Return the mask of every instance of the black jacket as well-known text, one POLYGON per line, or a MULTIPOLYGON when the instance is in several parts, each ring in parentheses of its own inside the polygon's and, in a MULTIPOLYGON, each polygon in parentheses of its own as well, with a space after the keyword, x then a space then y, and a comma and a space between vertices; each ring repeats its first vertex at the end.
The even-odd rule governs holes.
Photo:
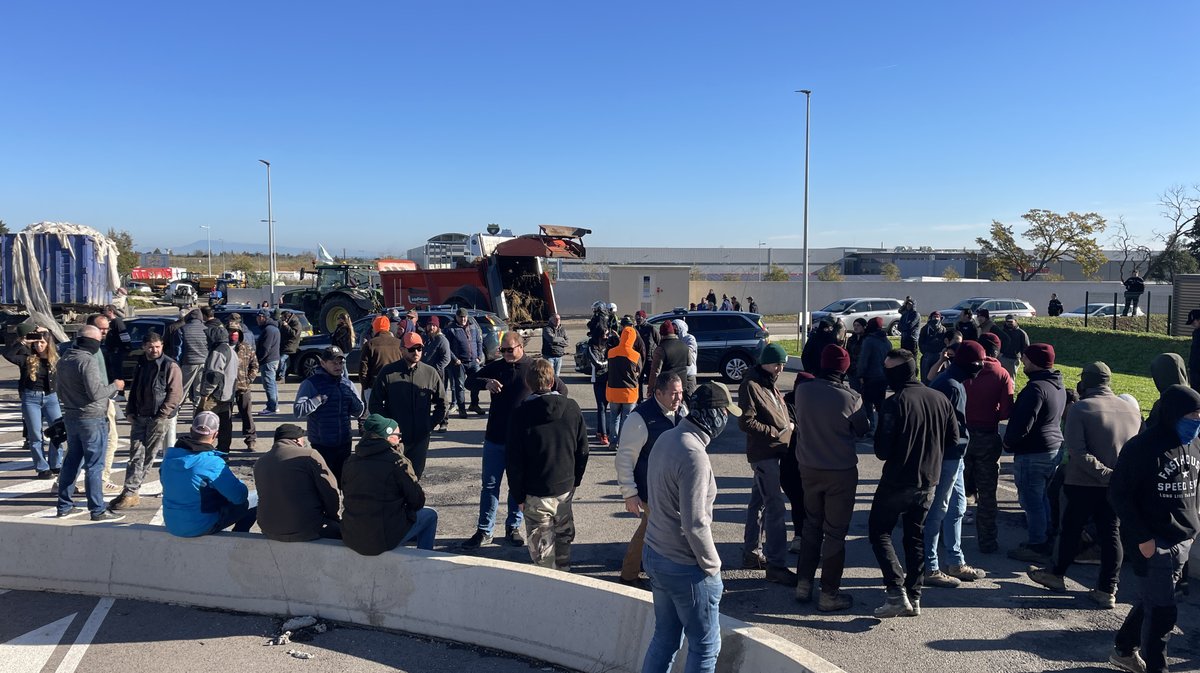
POLYGON ((946 330, 945 326, 939 321, 935 322, 928 322, 920 329, 918 343, 922 355, 927 355, 940 354, 945 346, 944 338, 946 330))
MULTIPOLYGON (((1129 547, 1154 539, 1158 548, 1165 548, 1195 538, 1200 529, 1198 514, 1197 478, 1200 473, 1200 440, 1183 446, 1174 427, 1180 418, 1200 408, 1200 394, 1184 386, 1177 385, 1169 387, 1160 400, 1159 422, 1127 442, 1120 452, 1109 484, 1109 500, 1120 519, 1122 536, 1129 547)), ((1138 561, 1144 559, 1139 552, 1131 552, 1138 561)))
POLYGON ((263 326, 262 332, 256 341, 256 355, 261 366, 280 360, 281 337, 278 323, 274 320, 268 319, 263 326))
MULTIPOLYGON (((491 394, 491 402, 485 434, 486 439, 497 444, 505 444, 508 438, 510 419, 515 409, 533 393, 525 383, 525 375, 533 365, 533 359, 526 354, 522 359, 510 364, 502 358, 490 362, 479 369, 466 380, 467 390, 486 390, 488 378, 498 381, 502 386, 501 392, 491 394)), ((559 379, 555 380, 555 391, 567 396, 567 386, 559 379)))
POLYGON ((1030 344, 1030 340, 1027 333, 1019 327, 1011 328, 1003 327, 998 334, 1001 339, 1001 348, 1000 352, 1004 357, 1013 358, 1019 358, 1024 351, 1030 344))
POLYGON ((820 328, 811 332, 801 354, 801 360, 804 371, 816 376, 820 374, 820 362, 822 351, 827 345, 836 343, 836 334, 834 330, 825 331, 820 328))
POLYGON ((379 414, 396 421, 399 425, 404 443, 410 445, 423 441, 447 416, 446 393, 442 377, 435 368, 420 361, 411 366, 402 358, 383 368, 374 380, 369 404, 370 412, 379 414))
POLYGON ((568 397, 554 393, 531 396, 520 404, 512 415, 506 448, 506 468, 511 496, 518 502, 524 502, 528 495, 547 497, 561 495, 571 491, 581 483, 588 460, 588 431, 578 404, 568 397))
POLYGON ((1200 389, 1200 328, 1193 330, 1188 360, 1188 380, 1193 389, 1200 389))
POLYGON ((343 493, 342 532, 345 545, 362 555, 377 555, 395 548, 414 522, 417 513, 425 505, 425 496, 409 461, 383 438, 368 437, 362 440, 353 454, 345 460, 341 482, 343 493))
MULTIPOLYGON (((18 390, 32 390, 48 394, 55 393, 55 377, 45 360, 40 362, 33 378, 30 377, 29 366, 29 359, 32 351, 23 341, 19 340, 12 343, 5 352, 5 359, 20 368, 18 390)), ((48 344, 48 348, 54 348, 54 344, 48 344)))
POLYGON ((542 348, 541 352, 543 357, 547 358, 564 356, 569 346, 569 339, 564 326, 560 324, 557 328, 549 325, 543 328, 542 339, 542 348))
POLYGON ((886 399, 881 408, 880 418, 874 441, 874 452, 879 459, 885 461, 879 486, 914 487, 922 490, 935 488, 940 477, 941 465, 946 450, 953 450, 959 439, 958 424, 951 403, 942 393, 926 387, 914 379, 903 386, 900 391, 886 399))
POLYGON ((1056 370, 1042 370, 1028 374, 1029 381, 1017 396, 1009 418, 1003 442, 1005 450, 1017 455, 1043 453, 1058 451, 1063 441, 1061 423, 1066 401, 1066 394, 1060 373, 1056 370))

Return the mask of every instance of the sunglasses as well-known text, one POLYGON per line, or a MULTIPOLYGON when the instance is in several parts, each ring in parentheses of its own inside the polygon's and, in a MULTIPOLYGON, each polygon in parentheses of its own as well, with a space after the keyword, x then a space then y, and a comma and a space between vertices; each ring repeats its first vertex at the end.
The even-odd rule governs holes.
POLYGON ((424 347, 421 345, 415 345, 407 348, 408 351, 413 352, 418 352, 423 351, 424 347))
POLYGON ((516 349, 512 347, 507 347, 505 348, 500 348, 499 351, 501 353, 513 353, 516 349))

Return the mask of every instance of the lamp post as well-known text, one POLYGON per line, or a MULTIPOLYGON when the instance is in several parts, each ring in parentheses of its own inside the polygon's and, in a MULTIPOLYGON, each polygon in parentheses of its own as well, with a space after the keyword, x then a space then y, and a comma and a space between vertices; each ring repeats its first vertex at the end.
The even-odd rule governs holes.
POLYGON ((271 165, 269 161, 261 159, 259 161, 266 166, 267 180, 267 193, 268 217, 266 221, 268 224, 268 232, 269 240, 268 244, 269 252, 269 300, 271 308, 275 306, 276 260, 275 255, 274 232, 274 223, 272 211, 271 176, 271 165))
POLYGON ((207 251, 208 265, 208 275, 212 275, 211 243, 211 228, 207 225, 200 225, 200 228, 206 230, 208 253, 207 251))
POLYGON ((802 301, 799 342, 802 347, 807 341, 809 314, 809 271, 808 210, 809 172, 809 139, 811 90, 804 89, 796 92, 806 95, 805 126, 805 150, 803 204, 803 278, 802 301))

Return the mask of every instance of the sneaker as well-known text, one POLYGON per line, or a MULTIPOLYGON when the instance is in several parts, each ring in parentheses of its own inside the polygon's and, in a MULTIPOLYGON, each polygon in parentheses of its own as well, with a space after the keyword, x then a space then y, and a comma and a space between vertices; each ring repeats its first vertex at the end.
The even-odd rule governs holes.
POLYGON ((276 410, 269 410, 263 409, 253 415, 258 416, 270 416, 276 414, 276 410))
POLYGON ((81 514, 85 512, 83 508, 72 506, 69 510, 63 511, 59 511, 55 514, 57 518, 68 518, 76 516, 81 514))
POLYGON ((477 403, 474 403, 469 406, 468 410, 476 414, 482 416, 487 414, 477 403))
POLYGON ((251 452, 255 451, 255 445, 256 443, 254 439, 249 439, 244 441, 244 451, 251 452))
POLYGON ((526 543, 524 536, 519 527, 515 527, 506 529, 506 538, 510 545, 514 547, 524 547, 526 543))
POLYGON ((985 578, 987 574, 985 570, 975 568, 965 563, 961 565, 952 565, 946 569, 945 573, 962 581, 969 582, 985 578))
POLYGON ((1128 655, 1122 655, 1114 648, 1109 658, 1109 662, 1120 669, 1132 673, 1146 673, 1147 670, 1145 662, 1136 651, 1128 655))
POLYGON ((821 592, 818 601, 817 610, 823 612, 831 612, 849 609, 853 604, 853 598, 848 594, 843 592, 839 592, 832 594, 821 592))
POLYGON ((1043 566, 1049 565, 1051 561, 1049 554, 1041 549, 1042 545, 1033 546, 1022 543, 1019 547, 1009 550, 1007 553, 1008 558, 1029 563, 1037 564, 1043 566))
POLYGON ((435 428, 434 432, 440 433, 444 433, 448 432, 448 424, 442 423, 435 428))
POLYGON ((37 470, 36 479, 41 480, 50 480, 55 478, 55 476, 51 470, 43 470, 38 472, 37 470))
POLYGON ((944 588, 955 588, 961 585, 960 580, 945 573, 939 570, 925 573, 923 579, 923 585, 944 588))
POLYGON ((799 535, 792 537, 788 547, 788 551, 792 553, 799 553, 802 546, 802 541, 799 535))
POLYGON ((907 616, 913 609, 908 597, 905 593, 893 594, 889 593, 884 604, 874 610, 874 617, 883 619, 901 616, 907 616))
POLYGON ((1098 589, 1093 589, 1088 592, 1089 598, 1099 606, 1104 609, 1111 609, 1115 608, 1116 602, 1115 597, 1115 593, 1110 593, 1104 590, 1098 589))
POLYGON ((767 569, 767 563, 764 555, 759 551, 751 551, 743 554, 742 561, 742 569, 767 569))
POLYGON ((459 407, 458 410, 458 415, 457 413, 459 419, 468 419, 468 413, 465 408, 459 407))
POLYGON ((1028 570, 1026 574, 1029 578, 1036 583, 1052 591, 1061 593, 1066 591, 1064 577, 1056 574, 1045 568, 1028 570))
POLYGON ((125 514, 117 513, 107 510, 106 510, 98 514, 91 514, 91 522, 114 522, 124 520, 125 514))
MULTIPOLYGON (((796 584, 795 597, 797 602, 804 603, 808 603, 812 601, 813 585, 813 580, 809 579, 798 579, 796 584)), ((824 594, 821 595, 823 599, 824 594)))
POLYGON ((777 583, 784 586, 793 587, 797 586, 798 579, 796 574, 791 569, 781 566, 767 566, 765 579, 769 582, 777 583))
POLYGON ((118 494, 122 492, 123 488, 116 484, 109 482, 105 482, 103 485, 103 493, 108 494, 118 494))
POLYGON ((118 511, 132 508, 140 505, 140 498, 138 494, 128 492, 124 492, 112 501, 108 506, 109 511, 118 511))
POLYGON ((920 616, 921 612, 920 597, 908 592, 907 597, 909 602, 910 608, 903 616, 910 617, 915 617, 920 616))
POLYGON ((598 446, 605 447, 609 446, 609 440, 607 434, 598 434, 598 446))
POLYGON ((459 546, 461 550, 468 551, 479 549, 482 545, 491 543, 494 540, 492 534, 481 530, 477 530, 473 536, 459 546))

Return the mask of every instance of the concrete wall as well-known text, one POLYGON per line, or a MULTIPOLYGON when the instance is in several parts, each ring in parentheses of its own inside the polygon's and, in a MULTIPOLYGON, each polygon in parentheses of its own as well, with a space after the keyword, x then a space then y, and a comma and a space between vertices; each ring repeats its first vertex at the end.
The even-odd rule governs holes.
POLYGON ((620 314, 633 314, 638 310, 644 310, 650 315, 670 310, 678 306, 686 306, 689 289, 690 267, 675 265, 652 266, 648 265, 610 266, 608 281, 609 301, 616 303, 620 314), (643 282, 646 277, 650 279, 648 285, 643 282))
MULTIPOLYGON (((470 643, 527 656, 581 671, 637 672, 653 630, 653 609, 648 593, 611 583, 534 567, 480 558, 402 549, 375 557, 360 556, 338 542, 276 543, 254 534, 223 534, 192 539, 173 538, 160 527, 33 521, 0 515, 0 538, 5 544, 0 559, 0 588, 54 591, 178 603, 264 614, 307 615, 470 643), (555 619, 525 619, 553 605, 555 619), (87 550, 87 562, 80 562, 80 550, 87 550)), ((788 641, 737 620, 722 619, 723 646, 717 670, 727 673, 834 673, 842 670, 788 641)))
MULTIPOLYGON (((229 303, 243 303, 257 306, 263 301, 268 301, 270 296, 269 287, 261 288, 237 288, 229 290, 229 303)), ((277 303, 282 294, 293 289, 311 287, 308 285, 290 285, 286 286, 276 286, 275 298, 277 303)), ((317 316, 308 316, 311 320, 315 320, 317 316)))
POLYGON ((559 313, 565 317, 579 317, 590 316, 592 312, 591 305, 598 300, 608 301, 608 279, 600 280, 560 280, 554 282, 555 303, 559 313))

